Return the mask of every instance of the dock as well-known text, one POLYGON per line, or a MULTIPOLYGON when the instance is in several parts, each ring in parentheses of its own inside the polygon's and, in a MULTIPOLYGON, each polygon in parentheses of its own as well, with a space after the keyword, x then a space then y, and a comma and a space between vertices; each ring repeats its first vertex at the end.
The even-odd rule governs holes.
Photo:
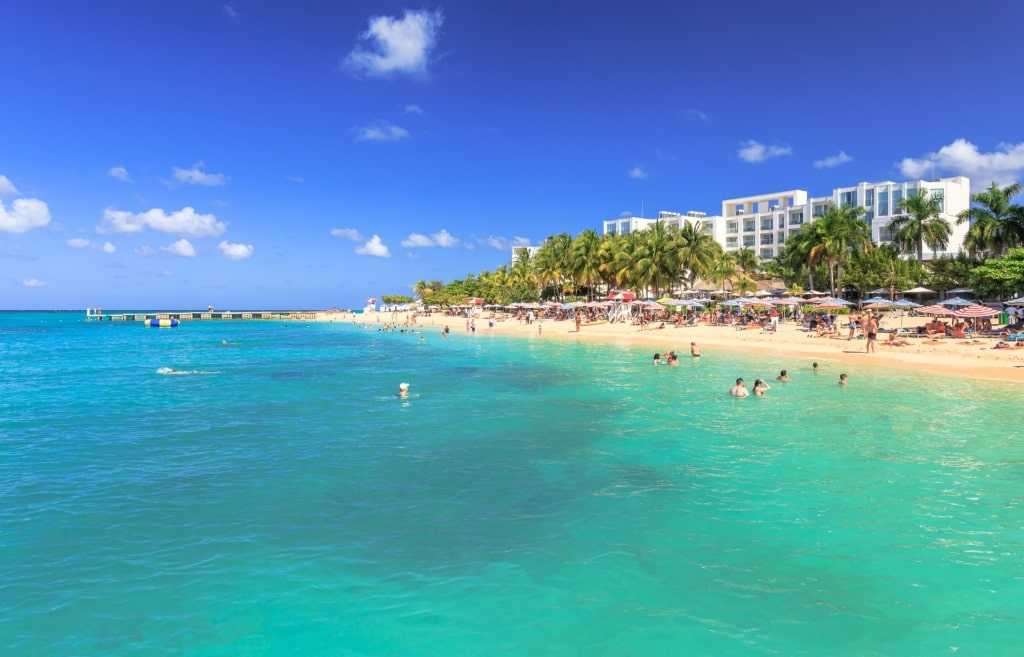
POLYGON ((236 320, 274 320, 281 321, 292 320, 315 321, 323 317, 325 311, 164 311, 118 311, 106 312, 100 309, 93 309, 89 308, 86 314, 87 321, 135 322, 146 322, 152 320, 205 321, 236 320))

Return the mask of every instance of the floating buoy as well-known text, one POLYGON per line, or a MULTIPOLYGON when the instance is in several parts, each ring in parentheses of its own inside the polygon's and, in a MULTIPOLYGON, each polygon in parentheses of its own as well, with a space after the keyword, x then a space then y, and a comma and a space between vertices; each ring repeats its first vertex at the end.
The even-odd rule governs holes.
POLYGON ((146 326, 151 327, 157 327, 161 328, 168 327, 175 327, 179 325, 179 319, 150 319, 145 321, 146 326))

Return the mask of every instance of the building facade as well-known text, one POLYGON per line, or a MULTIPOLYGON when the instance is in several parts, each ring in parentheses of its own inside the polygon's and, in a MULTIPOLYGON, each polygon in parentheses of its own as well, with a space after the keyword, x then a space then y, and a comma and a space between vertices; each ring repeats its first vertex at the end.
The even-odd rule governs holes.
POLYGON ((878 244, 892 242, 892 232, 888 224, 899 214, 898 205, 900 200, 924 191, 931 196, 941 198, 941 217, 948 221, 952 229, 949 243, 944 250, 934 254, 926 250, 925 257, 954 255, 962 250, 968 223, 957 225, 957 215, 970 207, 970 181, 967 177, 959 176, 928 181, 858 183, 854 186, 835 188, 829 196, 809 197, 806 191, 800 189, 722 200, 720 215, 709 216, 699 212, 678 213, 661 212, 658 218, 647 219, 634 217, 614 219, 603 222, 603 233, 627 233, 644 229, 659 219, 677 227, 684 221, 698 223, 699 228, 711 234, 727 252, 749 247, 763 259, 775 257, 791 235, 808 223, 823 215, 829 204, 865 208, 863 219, 870 225, 872 239, 878 244))

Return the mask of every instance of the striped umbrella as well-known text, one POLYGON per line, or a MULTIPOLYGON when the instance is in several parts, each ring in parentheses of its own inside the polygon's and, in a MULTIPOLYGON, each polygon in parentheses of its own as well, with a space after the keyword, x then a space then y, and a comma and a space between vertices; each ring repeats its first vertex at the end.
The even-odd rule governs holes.
POLYGON ((916 308, 916 312, 920 314, 952 316, 955 312, 950 309, 938 304, 916 308))
POLYGON ((998 314, 998 311, 988 307, 979 305, 971 305, 959 309, 953 312, 953 315, 960 318, 973 318, 988 317, 998 314))

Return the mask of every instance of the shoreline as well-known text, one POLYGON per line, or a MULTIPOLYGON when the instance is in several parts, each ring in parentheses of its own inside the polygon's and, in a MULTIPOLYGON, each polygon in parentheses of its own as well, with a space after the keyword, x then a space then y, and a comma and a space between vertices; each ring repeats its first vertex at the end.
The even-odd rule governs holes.
MULTIPOLYGON (((689 342, 696 342, 702 351, 726 349, 777 356, 845 363, 874 369, 883 376, 886 369, 926 371, 944 376, 1006 382, 1024 382, 1024 348, 996 350, 997 338, 979 338, 974 342, 949 338, 935 341, 912 337, 906 347, 884 346, 884 337, 876 343, 876 353, 866 354, 864 338, 847 340, 845 327, 841 331, 842 338, 817 338, 792 323, 781 323, 776 333, 766 333, 759 330, 738 330, 734 327, 700 325, 676 328, 669 325, 662 329, 641 330, 635 325, 616 323, 584 324, 578 333, 572 320, 542 320, 539 336, 537 321, 530 325, 515 319, 496 319, 493 328, 488 328, 488 317, 476 317, 477 333, 514 336, 533 339, 580 340, 612 344, 647 345, 659 352, 674 350, 683 358, 689 358, 689 342)), ((333 313, 318 314, 318 321, 339 321, 376 324, 392 323, 402 324, 408 319, 408 312, 337 316, 333 313)), ((417 328, 438 331, 448 324, 454 333, 465 332, 465 317, 435 315, 417 317, 417 328)), ((915 328, 932 319, 928 317, 905 317, 903 328, 915 328)), ((885 322, 885 328, 892 328, 891 322, 885 322)))

